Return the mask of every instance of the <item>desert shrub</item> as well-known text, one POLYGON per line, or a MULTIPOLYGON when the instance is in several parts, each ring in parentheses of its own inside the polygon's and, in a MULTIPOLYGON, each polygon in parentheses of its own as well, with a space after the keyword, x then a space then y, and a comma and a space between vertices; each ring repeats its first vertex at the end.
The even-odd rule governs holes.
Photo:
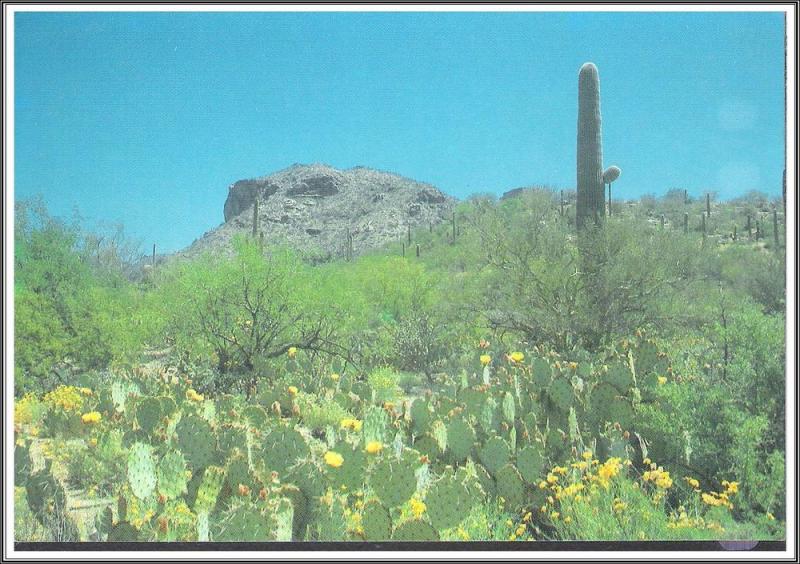
POLYGON ((178 265, 162 288, 164 302, 170 304, 170 321, 167 327, 168 334, 181 352, 190 357, 207 356, 212 358, 220 375, 230 374, 234 378, 220 378, 215 381, 226 390, 239 378, 247 378, 252 386, 259 376, 253 370, 257 363, 281 357, 291 348, 326 351, 334 354, 340 351, 336 339, 339 308, 335 303, 326 302, 318 289, 325 286, 319 275, 286 251, 276 250, 264 257, 257 244, 239 238, 236 242, 236 255, 231 258, 205 256, 189 264, 178 265))
POLYGON ((398 384, 399 376, 395 370, 389 367, 383 367, 372 370, 367 377, 368 384, 373 392, 373 398, 375 402, 393 401, 402 396, 402 394, 398 384))

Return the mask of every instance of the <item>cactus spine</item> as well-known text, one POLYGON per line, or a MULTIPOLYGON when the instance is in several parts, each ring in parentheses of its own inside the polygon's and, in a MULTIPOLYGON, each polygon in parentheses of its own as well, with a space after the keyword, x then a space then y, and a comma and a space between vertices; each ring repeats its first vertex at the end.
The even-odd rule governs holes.
POLYGON ((581 68, 579 74, 578 95, 579 101, 577 143, 577 194, 576 221, 579 229, 585 225, 587 218, 598 224, 604 214, 605 204, 605 189, 602 179, 602 148, 599 77, 596 66, 592 63, 585 63, 581 68))

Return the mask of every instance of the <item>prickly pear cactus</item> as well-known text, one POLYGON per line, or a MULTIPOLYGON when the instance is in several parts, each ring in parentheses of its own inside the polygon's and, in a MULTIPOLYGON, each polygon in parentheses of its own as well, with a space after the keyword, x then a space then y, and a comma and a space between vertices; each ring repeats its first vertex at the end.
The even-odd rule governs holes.
POLYGON ((214 517, 214 522, 211 526, 211 537, 213 541, 222 542, 255 542, 272 540, 272 520, 261 512, 255 504, 248 502, 238 504, 226 512, 214 517))
POLYGON ((567 412, 572 405, 574 398, 574 391, 570 382, 564 377, 554 378, 548 390, 548 395, 555 405, 562 411, 567 412))
POLYGON ((416 490, 417 482, 415 474, 416 467, 408 460, 398 460, 390 456, 385 456, 377 462, 370 472, 368 483, 382 502, 388 507, 395 507, 401 505, 410 499, 416 490))
POLYGON ((210 466, 205 469, 194 503, 194 509, 196 513, 208 513, 213 509, 216 503, 224 481, 225 473, 224 469, 216 466, 210 466))
POLYGON ((326 474, 335 486, 340 488, 343 486, 349 490, 356 491, 363 483, 367 465, 367 455, 362 448, 356 447, 346 444, 340 444, 332 449, 343 456, 343 464, 337 468, 326 466, 326 474))
POLYGON ((20 445, 15 443, 14 452, 14 464, 15 472, 14 485, 18 487, 24 487, 27 481, 32 472, 32 464, 29 451, 29 446, 26 444, 20 445))
POLYGON ((609 365, 608 370, 603 376, 603 380, 613 386, 622 394, 626 393, 633 384, 633 376, 627 363, 620 362, 616 362, 609 365))
POLYGON ((502 405, 502 413, 504 421, 508 423, 513 424, 515 419, 515 404, 514 397, 511 393, 507 392, 503 395, 502 405))
POLYGON ((281 476, 285 475, 290 467, 300 459, 306 457, 309 453, 309 448, 303 436, 297 431, 285 427, 281 427, 274 430, 264 438, 261 449, 257 456, 258 461, 263 462, 265 468, 277 472, 281 476))
POLYGON ((593 420, 601 422, 608 420, 608 408, 617 397, 618 393, 617 389, 609 383, 600 383, 592 389, 590 397, 590 415, 593 420))
POLYGON ((216 437, 207 421, 197 416, 189 415, 182 418, 176 429, 178 448, 185 457, 188 465, 193 472, 199 471, 211 464, 214 460, 217 448, 216 437))
POLYGON ((160 404, 161 417, 171 417, 177 410, 177 404, 173 398, 168 396, 160 396, 157 398, 160 404))
POLYGON ((637 347, 633 351, 634 364, 636 372, 637 378, 641 375, 645 375, 654 371, 659 360, 657 348, 653 342, 647 341, 642 343, 637 347))
POLYGON ((410 519, 398 525, 395 529, 392 536, 392 540, 400 542, 417 541, 433 541, 440 540, 437 531, 428 523, 420 519, 410 519))
POLYGON ((476 464, 474 465, 478 483, 483 492, 486 496, 490 496, 496 494, 496 484, 493 477, 489 473, 487 469, 482 464, 476 464))
POLYGON ((423 455, 427 456, 431 460, 437 460, 442 454, 442 452, 437 441, 429 435, 423 435, 415 440, 412 447, 423 455))
POLYGON ((266 412, 262 407, 255 405, 249 405, 242 410, 242 415, 249 425, 250 426, 260 430, 265 430, 267 426, 268 416, 266 412))
POLYGON ((479 451, 479 457, 481 462, 492 475, 496 477, 496 472, 509 461, 511 454, 511 450, 507 442, 500 437, 494 436, 487 441, 479 451))
POLYGON ((425 500, 431 524, 436 530, 440 531, 454 527, 460 524, 470 511, 472 504, 472 497, 464 484, 462 483, 450 472, 442 477, 431 485, 426 494, 425 500))
POLYGON ((290 484, 285 484, 280 486, 277 493, 281 498, 286 499, 291 503, 293 509, 292 516, 292 540, 303 540, 308 519, 308 502, 305 496, 297 486, 290 484))
POLYGON ((540 480, 543 473, 545 463, 541 449, 538 445, 530 444, 519 451, 516 456, 516 466, 521 476, 527 483, 532 484, 536 483, 540 480))
POLYGON ((121 521, 112 527, 107 536, 107 542, 135 542, 139 540, 139 530, 137 529, 127 521, 121 521))
POLYGON ((376 441, 386 445, 389 441, 389 428, 391 423, 388 415, 383 408, 375 406, 370 406, 365 413, 363 421, 363 440, 365 445, 371 442, 376 441))
POLYGON ((157 469, 157 482, 158 492, 169 500, 177 498, 187 492, 188 474, 184 457, 180 452, 174 451, 169 451, 160 459, 157 469))
POLYGON ((254 480, 250 473, 249 466, 247 460, 246 455, 239 453, 228 460, 225 469, 225 483, 230 487, 232 491, 237 492, 241 485, 251 489, 255 489, 255 485, 254 480))
POLYGON ((128 483, 134 495, 140 499, 146 499, 155 491, 156 483, 156 471, 153 454, 153 447, 144 443, 135 443, 131 448, 128 454, 127 465, 127 471, 128 483))
POLYGON ((365 540, 370 541, 382 541, 390 539, 391 535, 391 519, 388 509, 376 500, 371 500, 366 503, 363 510, 361 522, 363 527, 365 540))
POLYGON ((533 382, 536 387, 543 390, 549 386, 552 378, 552 370, 551 366, 547 360, 542 358, 534 358, 531 364, 533 382))
POLYGON ((475 439, 475 433, 471 426, 460 418, 456 418, 451 420, 447 427, 447 450, 454 462, 462 462, 468 457, 472 450, 475 439))
POLYGON ((418 436, 426 433, 429 429, 431 421, 431 415, 428 403, 421 399, 417 399, 412 404, 410 410, 410 415, 412 422, 412 430, 414 434, 418 436))
POLYGON ((495 399, 489 396, 483 404, 479 419, 480 427, 487 436, 500 431, 502 422, 500 410, 495 399))
POLYGON ((48 516, 63 514, 66 510, 66 494, 63 487, 53 476, 48 467, 31 475, 28 479, 26 485, 26 493, 28 505, 32 512, 40 523, 44 524, 48 516))
POLYGON ((138 402, 136 406, 136 420, 140 428, 146 433, 152 433, 155 428, 159 423, 162 415, 161 404, 158 398, 152 397, 147 397, 138 402))
POLYGON ((515 510, 524 504, 525 500, 525 488, 523 480, 516 468, 512 464, 508 464, 499 469, 496 475, 495 479, 497 490, 497 495, 505 500, 505 507, 511 510, 515 510))

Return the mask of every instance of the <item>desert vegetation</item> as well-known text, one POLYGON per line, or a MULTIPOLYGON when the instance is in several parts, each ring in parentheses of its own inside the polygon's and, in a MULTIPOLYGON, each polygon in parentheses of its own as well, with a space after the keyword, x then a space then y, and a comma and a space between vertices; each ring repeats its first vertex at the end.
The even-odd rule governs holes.
POLYGON ((785 538, 785 218, 781 203, 756 192, 728 202, 678 189, 633 200, 605 199, 605 187, 621 175, 620 167, 603 168, 596 68, 584 66, 581 82, 577 191, 533 187, 503 199, 480 195, 459 203, 449 220, 416 227, 395 242, 354 253, 349 229, 340 254, 323 262, 299 250, 264 242, 258 234, 258 209, 244 209, 254 226, 234 238, 230 252, 150 262, 121 232, 103 237, 52 216, 36 201, 16 202, 14 317, 15 536, 18 541, 175 541, 676 540, 785 538))

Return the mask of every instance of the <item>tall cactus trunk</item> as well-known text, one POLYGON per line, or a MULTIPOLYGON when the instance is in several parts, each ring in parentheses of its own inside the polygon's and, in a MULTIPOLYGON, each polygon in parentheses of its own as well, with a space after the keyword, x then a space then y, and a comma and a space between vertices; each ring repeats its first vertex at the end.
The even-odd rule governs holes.
POLYGON ((577 188, 576 221, 578 229, 583 228, 587 221, 601 222, 605 213, 605 187, 603 183, 601 119, 600 107, 599 75, 596 66, 592 63, 585 63, 581 68, 579 74, 578 96, 579 100, 577 136, 577 188))

